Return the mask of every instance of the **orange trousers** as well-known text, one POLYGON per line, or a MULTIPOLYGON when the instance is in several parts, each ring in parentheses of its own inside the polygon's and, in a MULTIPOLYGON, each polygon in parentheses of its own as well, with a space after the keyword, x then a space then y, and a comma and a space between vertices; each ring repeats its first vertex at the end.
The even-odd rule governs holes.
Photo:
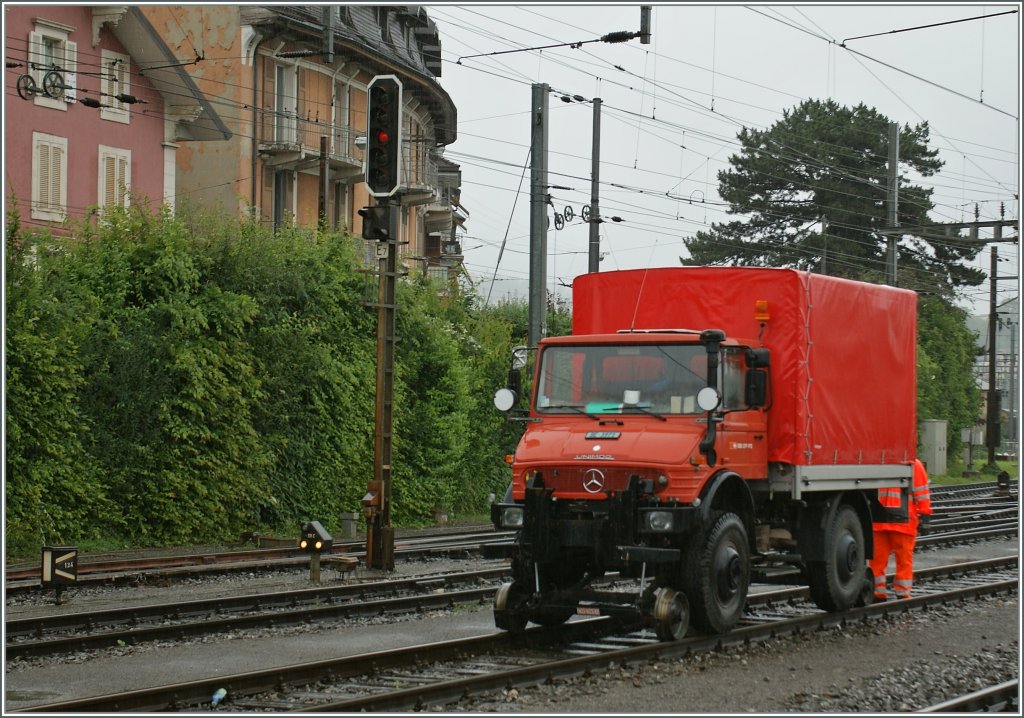
POLYGON ((897 598, 910 598, 913 578, 913 553, 916 535, 878 529, 874 533, 874 555, 870 562, 870 566, 874 575, 874 595, 877 600, 884 600, 888 598, 886 590, 886 570, 891 554, 895 554, 895 571, 893 585, 893 590, 897 598))

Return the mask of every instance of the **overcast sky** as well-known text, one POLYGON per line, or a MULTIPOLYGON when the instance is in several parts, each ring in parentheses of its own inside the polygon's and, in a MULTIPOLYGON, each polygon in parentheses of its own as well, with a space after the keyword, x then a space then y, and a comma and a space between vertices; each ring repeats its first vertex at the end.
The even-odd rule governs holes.
MULTIPOLYGON (((580 210, 590 200, 592 103, 561 102, 560 94, 602 99, 600 215, 624 220, 601 224, 601 271, 679 265, 684 239, 728 218, 717 194, 717 175, 737 149, 736 133, 744 126, 765 130, 805 99, 833 99, 850 108, 861 102, 901 124, 929 121, 932 143, 946 163, 940 174, 922 182, 934 185, 935 222, 971 221, 976 203, 982 220, 998 219, 1002 202, 1008 219, 1019 218, 1020 150, 1020 12, 956 23, 951 22, 1019 10, 1020 4, 828 5, 653 5, 650 44, 589 42, 612 32, 640 30, 640 5, 426 5, 440 30, 444 62, 441 82, 458 107, 458 139, 444 155, 462 166, 463 203, 471 213, 463 249, 466 265, 484 297, 525 296, 529 271, 529 171, 524 175, 530 144, 531 85, 546 82, 556 93, 549 98, 549 183, 571 189, 551 189, 555 210, 572 207, 576 219, 548 232, 548 287, 569 296, 565 286, 588 268, 589 226, 580 220, 580 210), (504 51, 581 42, 581 46, 510 52, 504 51), (949 24, 903 32, 890 32, 938 23, 949 24)), ((1017 246, 1000 243, 1001 276, 1017 274, 1017 246)), ((987 312, 988 284, 971 291, 979 312, 987 312)), ((1000 301, 1017 295, 1017 280, 999 282, 1000 301)), ((990 259, 988 248, 974 262, 988 274, 990 259)))

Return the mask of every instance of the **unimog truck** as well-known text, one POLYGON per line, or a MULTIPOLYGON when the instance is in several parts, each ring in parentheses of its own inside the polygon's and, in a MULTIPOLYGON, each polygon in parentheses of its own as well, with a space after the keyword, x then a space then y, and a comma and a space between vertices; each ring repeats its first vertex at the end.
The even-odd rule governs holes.
POLYGON ((500 588, 493 604, 496 626, 521 632, 528 622, 555 625, 575 615, 631 615, 651 624, 663 640, 680 639, 691 626, 708 633, 726 633, 740 621, 752 579, 806 582, 817 605, 827 611, 844 610, 870 600, 871 518, 882 514, 876 490, 897 485, 907 497, 916 450, 916 294, 910 291, 785 269, 710 267, 683 267, 586 274, 574 280, 572 335, 542 339, 536 348, 528 410, 517 407, 524 351, 517 351, 508 387, 498 390, 494 404, 525 422, 525 430, 511 459, 512 482, 504 499, 491 505, 496 528, 517 530, 515 541, 497 552, 511 559, 513 580, 500 588), (610 590, 597 581, 609 574, 634 581, 637 590, 610 590))

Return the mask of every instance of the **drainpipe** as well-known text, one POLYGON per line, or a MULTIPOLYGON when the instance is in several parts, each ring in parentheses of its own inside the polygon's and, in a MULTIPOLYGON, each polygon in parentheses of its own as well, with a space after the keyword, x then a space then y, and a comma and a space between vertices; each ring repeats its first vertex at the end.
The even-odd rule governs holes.
POLYGON ((251 163, 250 182, 251 186, 250 213, 256 213, 256 202, 257 186, 262 184, 257 175, 257 167, 258 131, 257 127, 259 114, 257 102, 258 94, 258 70, 259 64, 258 57, 258 48, 263 38, 257 33, 257 39, 252 49, 253 77, 252 113, 253 121, 251 147, 251 163))

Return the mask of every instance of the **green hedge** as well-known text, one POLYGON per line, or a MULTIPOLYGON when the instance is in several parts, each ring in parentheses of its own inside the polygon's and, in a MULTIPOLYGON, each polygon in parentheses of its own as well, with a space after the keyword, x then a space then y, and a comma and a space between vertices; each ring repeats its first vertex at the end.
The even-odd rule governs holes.
MULTIPOLYGON (((360 239, 293 229, 272 234, 257 224, 195 213, 174 217, 135 208, 107 215, 99 225, 82 224, 60 236, 23 232, 15 212, 7 219, 7 343, 6 548, 9 555, 35 556, 42 544, 98 541, 108 545, 150 546, 233 541, 254 530, 296 533, 300 522, 313 518, 338 531, 341 512, 356 511, 373 472, 376 338, 376 277, 359 269, 360 239)), ((420 279, 400 283, 394 414, 393 522, 400 526, 429 523, 436 507, 454 516, 484 513, 488 493, 501 493, 510 478, 502 457, 513 450, 521 430, 495 411, 490 398, 506 377, 510 347, 525 340, 525 304, 482 308, 472 292, 420 279)))

